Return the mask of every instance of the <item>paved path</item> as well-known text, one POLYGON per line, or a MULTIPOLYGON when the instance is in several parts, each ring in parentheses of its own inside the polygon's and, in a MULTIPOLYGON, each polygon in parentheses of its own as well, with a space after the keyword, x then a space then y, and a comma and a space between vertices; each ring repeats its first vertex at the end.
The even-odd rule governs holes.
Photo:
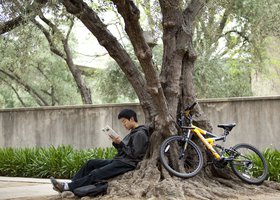
POLYGON ((49 179, 24 178, 8 177, 1 177, 0 175, 0 200, 17 199, 27 197, 33 197, 48 196, 57 195, 57 192, 52 189, 52 186, 49 180, 49 179))
MULTIPOLYGON (((24 178, 8 177, 0 177, 0 200, 49 200, 49 197, 55 197, 58 193, 52 189, 52 186, 49 179, 24 178)), ((280 200, 280 192, 276 191, 274 193, 270 193, 253 195, 253 194, 241 196, 234 200, 280 200)), ((131 198, 127 197, 128 198, 122 198, 122 200, 135 200, 135 198, 131 198)), ((103 198, 108 200, 112 198, 103 198)), ((188 200, 196 200, 191 198, 188 200)), ((68 180, 60 180, 63 181, 70 181, 68 180)), ((145 200, 142 197, 141 200, 145 200)))

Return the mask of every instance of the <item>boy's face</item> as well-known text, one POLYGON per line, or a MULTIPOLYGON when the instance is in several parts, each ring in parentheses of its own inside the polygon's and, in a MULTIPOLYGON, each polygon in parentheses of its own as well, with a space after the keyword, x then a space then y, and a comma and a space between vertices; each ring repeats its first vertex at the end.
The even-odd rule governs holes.
POLYGON ((121 121, 123 126, 128 130, 130 130, 134 127, 134 123, 135 123, 133 118, 129 118, 131 119, 129 120, 125 118, 121 118, 120 121, 121 121))

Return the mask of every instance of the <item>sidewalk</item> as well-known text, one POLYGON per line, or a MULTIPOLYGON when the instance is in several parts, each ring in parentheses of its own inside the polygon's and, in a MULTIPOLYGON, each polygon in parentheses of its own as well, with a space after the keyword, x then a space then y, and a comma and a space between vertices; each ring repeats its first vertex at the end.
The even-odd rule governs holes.
POLYGON ((49 179, 29 178, 7 177, 1 177, 0 175, 0 200, 17 199, 33 199, 33 197, 37 197, 40 199, 39 197, 48 196, 54 196, 58 194, 57 192, 52 189, 52 186, 49 179))

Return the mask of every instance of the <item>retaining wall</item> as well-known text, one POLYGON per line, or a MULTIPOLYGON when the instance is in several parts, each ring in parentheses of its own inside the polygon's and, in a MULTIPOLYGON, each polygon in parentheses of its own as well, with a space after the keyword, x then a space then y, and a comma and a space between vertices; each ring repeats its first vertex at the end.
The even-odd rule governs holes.
MULTIPOLYGON (((144 123, 143 113, 139 104, 111 104, 98 106, 91 105, 52 107, 26 108, 8 109, 0 109, 0 147, 24 147, 47 146, 52 145, 56 146, 61 144, 72 145, 77 148, 87 148, 111 146, 111 142, 101 129, 107 124, 117 131, 123 136, 128 132, 122 128, 117 118, 118 113, 124 108, 129 108, 134 109, 139 117, 139 122, 144 123)), ((226 99, 217 99, 199 100, 200 104, 212 123, 215 133, 221 133, 222 129, 217 128, 216 124, 236 122, 237 126, 231 131, 226 143, 228 146, 242 142, 250 143, 258 147, 263 149, 272 145, 275 148, 280 149, 280 95, 273 97, 236 98, 226 99)))

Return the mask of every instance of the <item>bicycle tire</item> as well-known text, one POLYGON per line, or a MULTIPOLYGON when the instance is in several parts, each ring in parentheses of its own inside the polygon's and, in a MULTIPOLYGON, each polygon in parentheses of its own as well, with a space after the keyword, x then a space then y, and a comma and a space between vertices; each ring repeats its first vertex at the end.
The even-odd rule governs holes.
POLYGON ((231 156, 235 157, 234 158, 230 163, 231 168, 235 175, 241 179, 242 180, 250 184, 254 184, 258 185, 262 183, 267 178, 268 174, 268 168, 265 159, 259 150, 253 146, 248 144, 238 144, 233 147, 234 151, 231 156))
POLYGON ((184 146, 186 142, 182 136, 172 136, 163 141, 161 145, 160 150, 160 160, 164 168, 171 174, 178 177, 183 178, 189 178, 194 176, 200 172, 203 166, 203 156, 201 151, 197 145, 192 141, 188 139, 187 149, 184 151, 185 155, 181 158, 178 156, 182 156, 183 144, 184 146), (174 166, 174 162, 176 163, 174 166))

